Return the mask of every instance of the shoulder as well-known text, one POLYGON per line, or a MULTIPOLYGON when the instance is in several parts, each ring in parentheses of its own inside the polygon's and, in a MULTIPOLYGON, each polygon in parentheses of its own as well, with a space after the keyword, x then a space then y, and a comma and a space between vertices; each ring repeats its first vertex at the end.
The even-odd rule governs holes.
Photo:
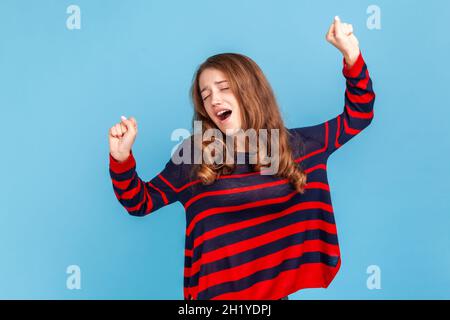
POLYGON ((171 156, 166 166, 171 171, 176 175, 177 183, 179 185, 185 184, 192 181, 194 172, 195 172, 196 164, 202 156, 200 148, 196 142, 195 136, 192 134, 185 138, 175 146, 173 147, 171 152, 171 156))
POLYGON ((195 163, 196 159, 201 151, 201 144, 199 145, 197 138, 193 133, 189 137, 185 138, 176 146, 172 149, 171 160, 174 164, 187 166, 195 163))
POLYGON ((322 125, 314 125, 316 126, 311 126, 291 128, 287 128, 289 136, 289 140, 292 150, 294 158, 302 157, 317 151, 321 150, 324 146, 325 137, 324 132, 322 125))
POLYGON ((307 140, 315 140, 322 143, 326 133, 325 123, 321 123, 321 124, 314 125, 294 128, 287 129, 291 134, 293 136, 298 139, 307 140))

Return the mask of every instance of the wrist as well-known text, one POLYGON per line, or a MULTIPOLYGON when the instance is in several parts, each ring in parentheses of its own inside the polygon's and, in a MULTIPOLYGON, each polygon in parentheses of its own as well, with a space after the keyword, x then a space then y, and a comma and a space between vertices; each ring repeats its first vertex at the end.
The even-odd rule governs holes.
POLYGON ((130 152, 127 152, 123 153, 111 153, 111 155, 113 158, 115 160, 120 163, 124 162, 129 158, 130 154, 130 152))
POLYGON ((110 152, 109 158, 110 158, 109 164, 110 168, 114 173, 119 174, 126 172, 135 168, 136 164, 135 160, 133 156, 133 153, 130 149, 130 152, 127 159, 122 159, 123 155, 115 153, 115 155, 120 159, 115 159, 113 155, 114 154, 110 152), (120 160, 125 160, 123 161, 118 161, 120 160))
POLYGON ((360 53, 359 47, 355 50, 347 52, 343 52, 343 54, 347 68, 351 68, 357 60, 360 53))

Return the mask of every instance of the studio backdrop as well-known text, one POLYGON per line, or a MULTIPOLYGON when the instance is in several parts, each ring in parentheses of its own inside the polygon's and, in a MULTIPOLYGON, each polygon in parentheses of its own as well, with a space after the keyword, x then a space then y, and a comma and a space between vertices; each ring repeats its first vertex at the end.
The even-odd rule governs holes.
POLYGON ((183 1, 142 1, 58 0, 25 1, 1 0, 0 5, 0 105, 2 118, 0 206, 0 299, 183 299, 183 281, 186 221, 184 208, 178 201, 143 217, 130 216, 114 195, 109 169, 108 130, 123 116, 137 118, 139 130, 133 149, 138 175, 147 182, 160 172, 182 139, 173 132, 192 131, 193 106, 189 94, 195 70, 208 57, 217 53, 232 52, 248 55, 260 66, 272 86, 286 126, 290 128, 312 126, 336 117, 344 108, 345 79, 342 74, 342 54, 326 41, 325 36, 334 16, 352 24, 371 77, 376 95, 373 120, 369 126, 331 155, 327 164, 329 184, 341 251, 342 266, 329 287, 304 289, 291 294, 291 299, 450 299, 450 207, 449 200, 450 158, 449 37, 450 3, 444 0, 424 1, 278 1, 234 0, 222 2, 201 0, 183 1))

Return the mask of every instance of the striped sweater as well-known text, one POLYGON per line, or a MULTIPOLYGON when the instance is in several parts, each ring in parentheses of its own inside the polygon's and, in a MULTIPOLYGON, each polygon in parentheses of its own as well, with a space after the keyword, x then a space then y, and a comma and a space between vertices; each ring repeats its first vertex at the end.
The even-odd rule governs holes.
MULTIPOLYGON (((237 164, 235 171, 230 174, 221 176, 211 185, 206 186, 190 173, 192 164, 176 164, 171 157, 161 172, 146 183, 138 175, 132 150, 126 161, 118 162, 109 154, 109 170, 115 195, 129 214, 136 216, 148 215, 162 207, 178 201, 184 206, 186 219, 184 281, 184 299, 266 299, 270 300, 279 299, 304 288, 328 287, 341 266, 340 252, 333 209, 327 177, 327 161, 329 156, 371 123, 375 96, 367 67, 361 53, 352 67, 347 67, 344 58, 342 72, 346 80, 345 101, 344 110, 337 116, 318 125, 288 129, 290 143, 295 161, 307 174, 307 183, 304 195, 296 192, 287 180, 271 175, 262 175, 258 172, 252 172, 250 164, 237 164)), ((177 152, 192 141, 192 136, 183 141, 177 152)), ((248 153, 241 153, 244 158, 248 159, 248 153)))

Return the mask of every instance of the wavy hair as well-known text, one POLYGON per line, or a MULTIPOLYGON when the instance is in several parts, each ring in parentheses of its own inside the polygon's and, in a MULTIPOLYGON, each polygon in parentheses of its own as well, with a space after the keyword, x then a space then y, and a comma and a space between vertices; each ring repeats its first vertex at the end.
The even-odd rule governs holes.
MULTIPOLYGON (((275 175, 287 179, 294 189, 303 194, 307 179, 307 175, 294 160, 289 142, 290 133, 284 125, 279 108, 272 89, 265 75, 256 63, 250 58, 244 55, 235 53, 221 53, 207 58, 198 68, 194 75, 190 92, 194 108, 193 123, 193 129, 195 121, 202 121, 202 134, 209 129, 219 129, 206 112, 200 92, 199 83, 199 77, 204 70, 210 68, 222 71, 230 84, 230 88, 238 101, 242 118, 242 129, 246 130, 250 128, 255 130, 258 136, 261 128, 267 130, 268 141, 271 141, 271 129, 279 129, 278 149, 279 155, 278 169, 275 175)), ((202 161, 199 165, 194 166, 195 173, 193 175, 200 179, 204 185, 212 184, 219 176, 232 173, 236 167, 235 161, 231 164, 224 162, 219 165, 202 161)), ((256 156, 256 163, 252 164, 253 171, 260 171, 262 166, 260 157, 256 156)), ((213 141, 202 141, 202 152, 213 141)), ((224 155, 230 155, 226 143, 222 143, 224 155)), ((273 155, 269 143, 267 153, 273 155)), ((236 153, 232 154, 236 160, 236 153)))

